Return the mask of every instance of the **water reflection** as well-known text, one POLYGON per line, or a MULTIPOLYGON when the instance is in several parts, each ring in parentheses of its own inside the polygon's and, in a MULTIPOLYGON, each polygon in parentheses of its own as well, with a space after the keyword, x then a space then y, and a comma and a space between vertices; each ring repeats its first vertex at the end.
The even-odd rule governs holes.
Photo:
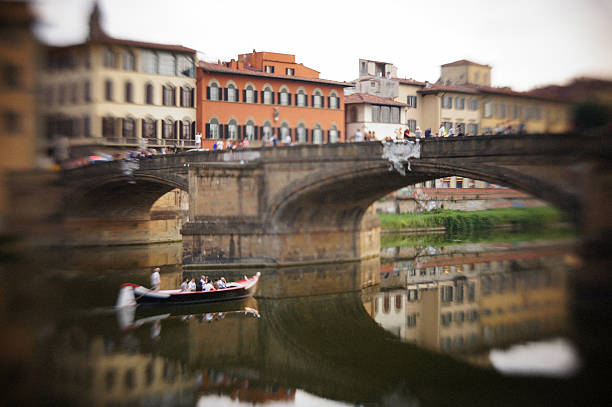
MULTIPOLYGON (((480 244, 478 249, 472 244, 448 246, 440 249, 431 246, 416 253, 412 259, 385 263, 381 269, 383 290, 376 295, 369 310, 371 316, 385 329, 405 341, 433 350, 444 352, 479 365, 487 366, 491 365, 490 350, 520 342, 568 335, 570 328, 569 296, 568 277, 570 269, 566 263, 567 247, 550 247, 549 242, 542 248, 540 244, 518 245, 480 244)), ((573 371, 574 365, 560 365, 560 367, 573 371)))

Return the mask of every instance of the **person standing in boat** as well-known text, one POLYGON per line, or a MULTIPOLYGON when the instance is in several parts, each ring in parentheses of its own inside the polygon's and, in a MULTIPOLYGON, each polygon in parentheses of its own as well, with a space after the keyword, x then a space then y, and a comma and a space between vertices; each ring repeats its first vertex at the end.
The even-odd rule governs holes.
POLYGON ((161 280, 160 273, 160 269, 159 267, 155 267, 152 271, 151 276, 151 284, 152 290, 156 290, 156 291, 160 289, 160 284, 161 280))

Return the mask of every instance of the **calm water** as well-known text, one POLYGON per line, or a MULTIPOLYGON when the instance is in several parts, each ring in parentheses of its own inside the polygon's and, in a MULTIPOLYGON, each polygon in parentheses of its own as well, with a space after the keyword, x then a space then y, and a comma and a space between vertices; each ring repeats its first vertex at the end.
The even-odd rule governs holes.
MULTIPOLYGON (((339 405, 429 406, 506 405, 607 405, 610 387, 607 360, 591 359, 592 350, 607 347, 606 327, 593 325, 606 310, 606 298, 575 296, 574 281, 582 270, 573 249, 575 242, 566 235, 512 236, 506 235, 477 239, 449 239, 441 235, 413 237, 385 236, 380 258, 359 263, 263 270, 257 297, 245 301, 203 306, 117 312, 112 308, 122 282, 147 283, 151 266, 162 265, 162 288, 176 288, 183 277, 202 273, 182 272, 179 245, 46 252, 31 256, 3 256, 3 282, 0 286, 0 303, 4 324, 0 348, 6 405, 170 406, 239 405, 267 404, 300 406, 339 405)), ((249 270, 206 270, 207 276, 233 279, 256 272, 249 270)))

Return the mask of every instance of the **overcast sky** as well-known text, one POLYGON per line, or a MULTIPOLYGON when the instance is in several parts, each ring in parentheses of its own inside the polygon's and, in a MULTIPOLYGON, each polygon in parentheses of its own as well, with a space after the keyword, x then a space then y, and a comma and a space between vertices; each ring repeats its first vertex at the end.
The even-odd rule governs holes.
MULTIPOLYGON (((510 86, 517 90, 526 90, 536 86, 565 82, 575 76, 591 76, 612 78, 612 0, 388 0, 384 1, 360 0, 311 0, 304 2, 276 0, 99 0, 103 16, 102 24, 108 35, 120 38, 183 45, 197 50, 211 60, 227 60, 254 50, 295 54, 297 62, 319 71, 321 78, 343 81, 356 79, 358 72, 358 59, 363 58, 393 63, 398 69, 398 76, 424 81, 436 81, 439 77, 440 65, 464 58, 493 66, 492 81, 494 86, 510 86)), ((36 8, 41 19, 37 32, 44 41, 58 45, 81 42, 86 38, 88 16, 93 4, 93 0, 37 0, 36 8)))

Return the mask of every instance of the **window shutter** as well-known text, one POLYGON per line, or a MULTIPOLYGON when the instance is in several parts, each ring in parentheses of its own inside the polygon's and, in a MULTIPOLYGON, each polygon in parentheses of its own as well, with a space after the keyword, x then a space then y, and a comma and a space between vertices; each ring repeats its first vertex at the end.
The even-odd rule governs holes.
POLYGON ((304 94, 304 106, 307 107, 308 105, 308 99, 307 94, 304 94))
POLYGON ((194 101, 195 96, 194 89, 191 89, 190 92, 190 106, 188 107, 195 107, 195 99, 194 101))
POLYGON ((311 95, 311 106, 314 107, 315 105, 315 95, 311 95))
POLYGON ((292 137, 293 136, 292 133, 292 129, 291 128, 287 129, 289 130, 289 136, 292 137))
POLYGON ((182 121, 178 120, 180 121, 177 121, 178 125, 178 136, 177 138, 181 139, 185 138, 183 136, 183 130, 182 121))
POLYGON ((295 131, 295 136, 297 142, 299 131, 298 133, 298 129, 296 126, 295 131))
POLYGON ((308 143, 309 141, 309 132, 307 128, 305 130, 305 142, 308 143))
POLYGON ((327 140, 323 142, 325 143, 329 143, 330 141, 330 133, 331 133, 329 129, 327 132, 327 140))
POLYGON ((153 129, 154 127, 153 135, 156 140, 158 137, 158 120, 153 120, 153 129))
POLYGON ((208 122, 205 126, 205 138, 209 138, 211 137, 210 132, 210 125, 208 122))
POLYGON ((292 104, 292 94, 290 93, 288 93, 288 105, 291 106, 292 104))
POLYGON ((328 96, 327 101, 328 99, 328 103, 327 105, 330 109, 331 107, 331 96, 328 96))
POLYGON ((224 138, 227 139, 229 138, 229 125, 227 124, 225 125, 224 126, 224 138))
POLYGON ((146 138, 145 123, 145 119, 140 119, 141 123, 141 138, 145 139, 146 138))
POLYGON ((206 96, 207 100, 210 100, 210 87, 209 85, 206 89, 206 96))
POLYGON ((254 99, 254 103, 258 103, 258 91, 254 90, 256 91, 253 91, 254 96, 253 101, 254 99))
POLYGON ((342 141, 341 136, 341 131, 339 131, 337 132, 338 136, 338 142, 341 142, 342 141))
POLYGON ((278 104, 281 104, 282 99, 281 98, 281 92, 278 92, 277 95, 277 100, 278 104))
POLYGON ((228 99, 228 88, 224 88, 223 90, 224 92, 224 96, 223 100, 227 101, 228 99))
POLYGON ((243 137, 241 137, 242 133, 242 126, 237 125, 236 128, 237 126, 237 140, 239 140, 243 137))
POLYGON ((180 106, 182 107, 184 106, 184 102, 183 87, 181 87, 179 88, 180 96, 180 106))
POLYGON ((191 123, 191 130, 190 139, 193 139, 195 135, 196 126, 196 122, 195 121, 191 123))
MULTIPOLYGON (((271 102, 274 106, 275 102, 275 93, 271 91, 270 94, 271 92, 271 102)), ((280 101, 280 98, 276 99, 279 101, 280 101)))
POLYGON ((254 133, 253 135, 255 140, 258 140, 258 126, 254 126, 254 133))
POLYGON ((262 139, 263 141, 264 135, 264 126, 260 126, 260 139, 262 139))
POLYGON ((162 139, 165 139, 166 134, 165 136, 166 131, 165 130, 165 124, 163 120, 162 122, 162 139))
POLYGON ((247 90, 245 89, 243 89, 243 103, 246 103, 247 101, 247 90))

